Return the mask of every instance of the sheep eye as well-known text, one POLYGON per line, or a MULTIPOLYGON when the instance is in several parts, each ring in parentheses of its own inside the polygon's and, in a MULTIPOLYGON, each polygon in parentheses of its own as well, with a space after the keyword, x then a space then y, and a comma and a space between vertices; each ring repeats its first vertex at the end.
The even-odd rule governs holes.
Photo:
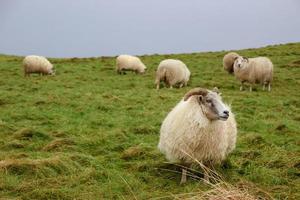
POLYGON ((212 103, 212 100, 209 99, 205 101, 208 103, 212 103))

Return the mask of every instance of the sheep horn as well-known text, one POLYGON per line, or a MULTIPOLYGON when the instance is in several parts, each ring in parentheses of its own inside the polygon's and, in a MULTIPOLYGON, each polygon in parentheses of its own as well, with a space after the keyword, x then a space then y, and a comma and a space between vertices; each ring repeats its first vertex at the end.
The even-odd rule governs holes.
POLYGON ((195 88, 186 93, 184 97, 184 101, 187 101, 191 96, 196 95, 200 95, 205 96, 209 93, 208 92, 206 89, 200 88, 195 88))

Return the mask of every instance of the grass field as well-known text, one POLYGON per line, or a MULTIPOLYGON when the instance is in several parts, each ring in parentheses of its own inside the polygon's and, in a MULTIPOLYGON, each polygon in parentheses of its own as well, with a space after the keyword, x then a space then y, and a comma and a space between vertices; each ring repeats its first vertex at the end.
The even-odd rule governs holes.
POLYGON ((180 177, 179 168, 167 163, 164 157, 156 148, 158 142, 160 125, 165 116, 189 89, 199 86, 207 88, 220 87, 224 101, 230 104, 238 122, 238 133, 237 148, 229 157, 225 166, 217 168, 217 172, 223 176, 225 181, 238 187, 246 187, 256 196, 268 193, 277 199, 300 199, 300 51, 300 43, 270 46, 264 48, 241 50, 236 52, 248 57, 263 56, 269 57, 275 65, 273 88, 271 92, 262 91, 261 86, 255 87, 253 92, 239 91, 239 83, 222 69, 222 61, 225 51, 174 55, 151 55, 141 56, 142 61, 149 67, 146 75, 137 75, 130 73, 119 75, 115 72, 115 58, 111 57, 59 59, 51 59, 57 70, 57 76, 34 76, 24 79, 21 65, 22 57, 0 55, 0 199, 146 199, 162 197, 173 200, 177 194, 198 192, 209 188, 201 181, 189 179, 185 186, 179 185, 180 177), (163 88, 157 92, 154 85, 155 70, 161 60, 167 58, 177 58, 185 62, 191 71, 192 77, 188 87, 180 89, 163 88))

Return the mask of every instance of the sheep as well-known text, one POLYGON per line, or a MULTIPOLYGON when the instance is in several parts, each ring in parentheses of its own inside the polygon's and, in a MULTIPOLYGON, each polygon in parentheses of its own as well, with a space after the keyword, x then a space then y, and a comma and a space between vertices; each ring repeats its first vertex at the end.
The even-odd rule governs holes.
POLYGON ((147 68, 139 58, 135 56, 127 55, 121 55, 116 58, 116 71, 120 74, 125 70, 133 71, 136 73, 138 73, 143 74, 147 68))
POLYGON ((157 90, 160 86, 160 82, 163 81, 172 88, 175 84, 180 83, 179 87, 186 86, 189 80, 191 74, 189 70, 185 64, 182 61, 174 59, 168 59, 161 61, 157 69, 156 74, 156 78, 155 82, 157 90))
POLYGON ((233 69, 234 60, 240 55, 234 52, 230 52, 226 54, 223 58, 223 64, 224 70, 226 70, 229 74, 233 74, 234 67, 233 69))
POLYGON ((242 91, 244 82, 249 82, 250 84, 250 93, 252 90, 252 85, 256 83, 259 83, 263 85, 263 90, 265 90, 265 86, 268 85, 268 91, 271 91, 271 85, 273 77, 273 65, 270 59, 266 57, 247 58, 245 57, 239 56, 235 59, 234 66, 234 74, 237 79, 241 82, 240 90, 242 91))
MULTIPOLYGON (((211 90, 200 88, 194 88, 185 94, 184 98, 174 107, 164 120, 161 126, 158 148, 166 157, 171 162, 179 163, 184 166, 182 169, 181 184, 186 182, 186 170, 191 164, 200 162, 204 165, 211 167, 215 165, 221 164, 226 157, 235 147, 237 132, 237 127, 234 114, 233 114, 228 106, 223 103, 217 88, 211 90)), ((207 172, 204 172, 204 178, 208 181, 208 176, 207 172)))
POLYGON ((37 73, 43 75, 55 75, 55 73, 53 65, 44 57, 43 56, 29 55, 30 56, 26 56, 23 60, 23 64, 24 74, 25 77, 30 75, 32 73, 37 73))

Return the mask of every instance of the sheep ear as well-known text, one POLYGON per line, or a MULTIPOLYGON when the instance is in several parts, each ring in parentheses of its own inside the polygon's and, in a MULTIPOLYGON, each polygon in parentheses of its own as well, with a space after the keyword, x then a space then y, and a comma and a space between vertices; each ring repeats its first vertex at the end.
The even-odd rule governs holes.
POLYGON ((232 59, 234 59, 234 61, 239 57, 237 56, 236 56, 232 59))
POLYGON ((214 87, 212 91, 217 93, 218 95, 220 93, 218 88, 216 87, 214 87))

